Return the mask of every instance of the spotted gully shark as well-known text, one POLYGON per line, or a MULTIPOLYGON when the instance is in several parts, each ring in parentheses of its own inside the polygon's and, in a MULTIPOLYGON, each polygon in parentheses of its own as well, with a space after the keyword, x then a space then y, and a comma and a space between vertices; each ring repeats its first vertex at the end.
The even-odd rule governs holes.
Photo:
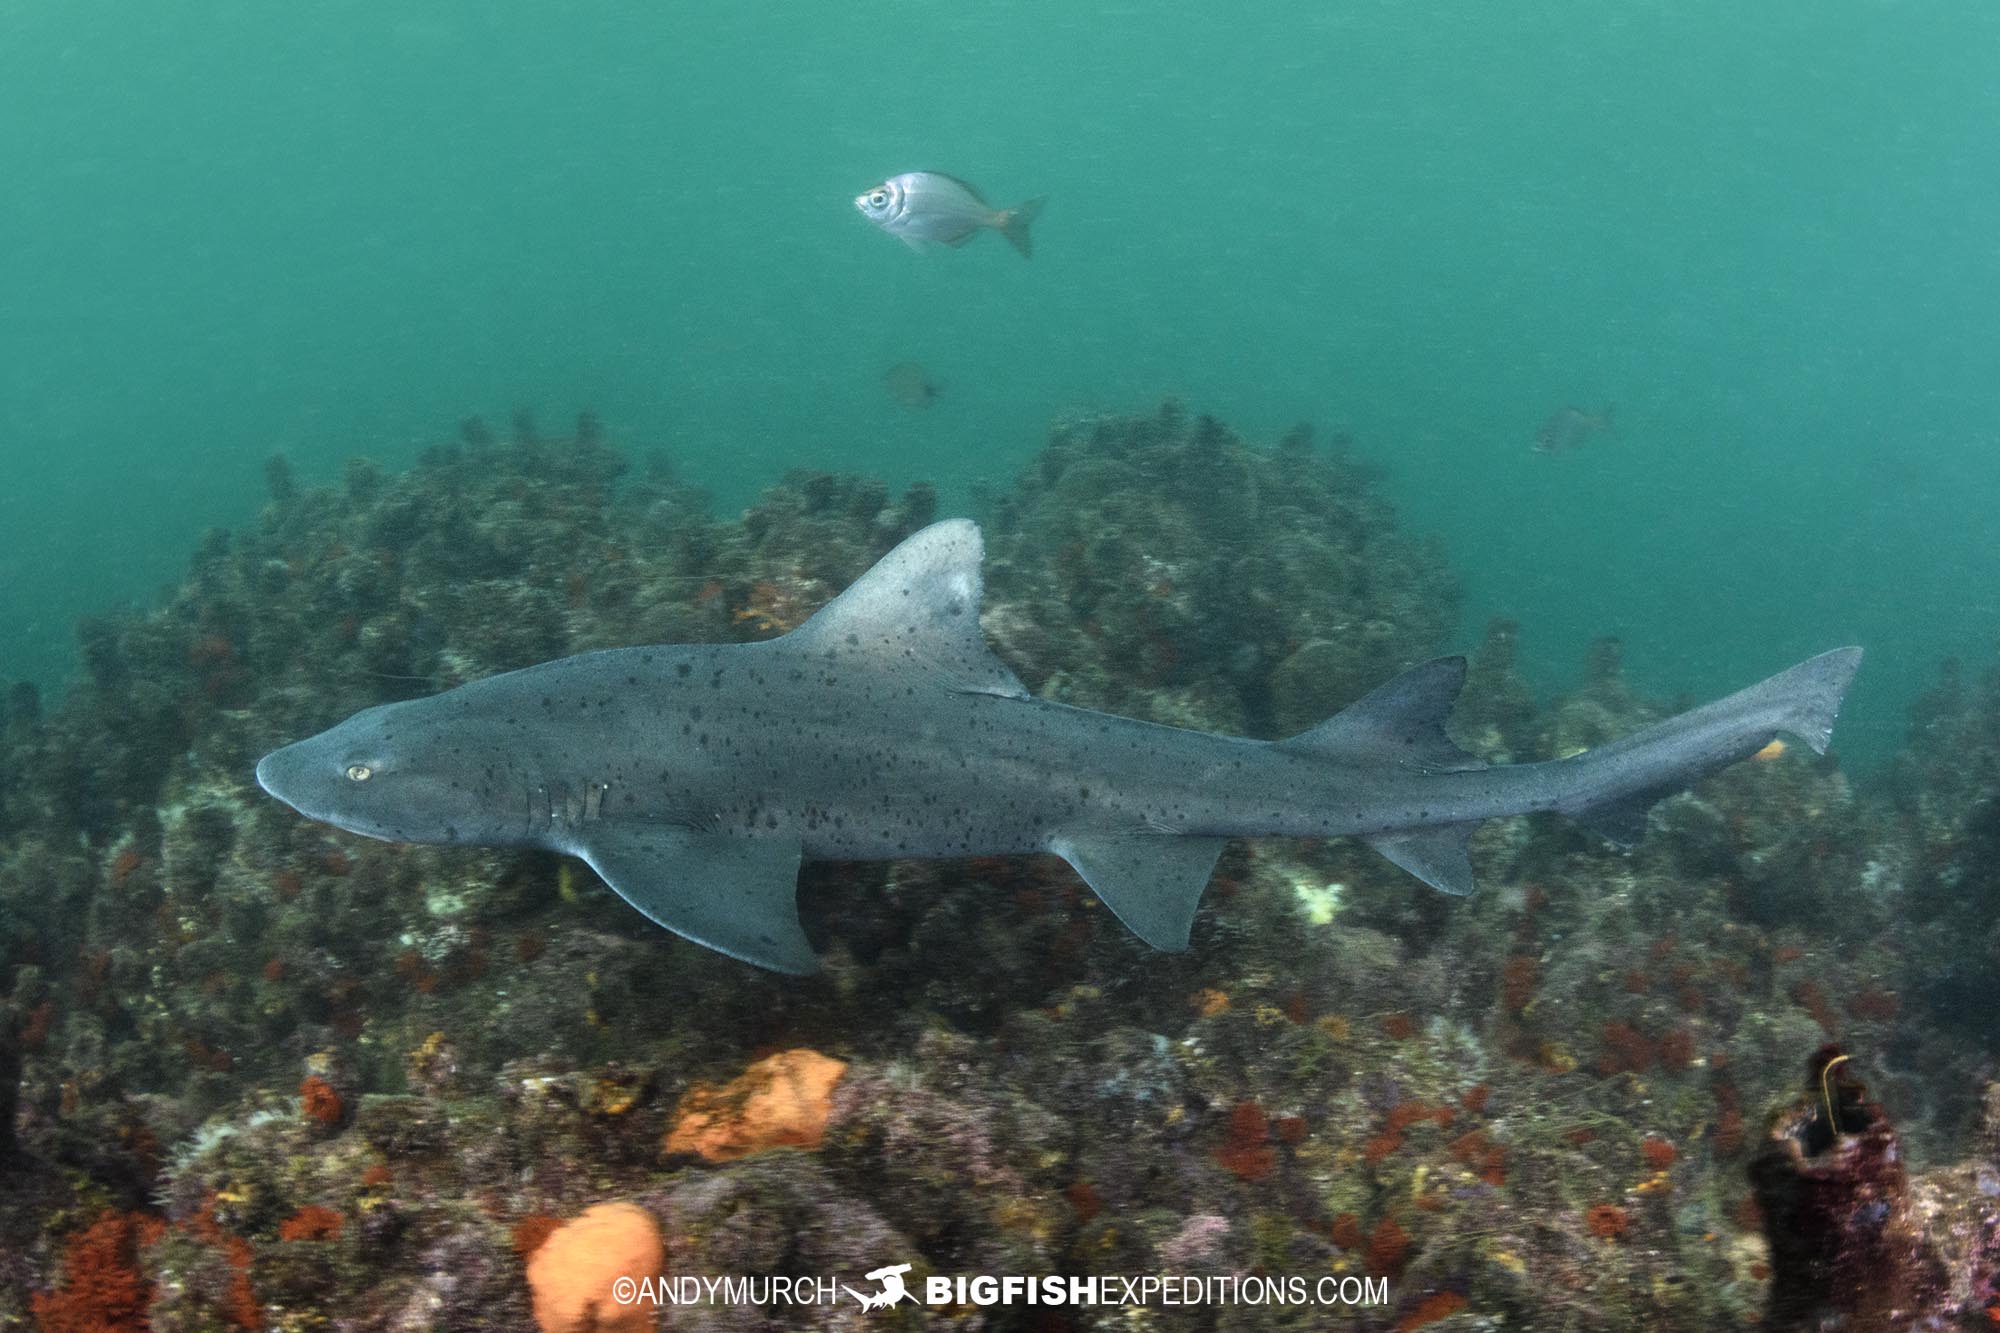
POLYGON ((1360 837, 1405 870, 1448 894, 1473 891, 1467 839, 1484 819, 1557 812, 1621 843, 1639 838, 1653 802, 1752 754, 1785 732, 1822 752, 1862 651, 1849 646, 1814 657, 1747 689, 1584 753, 1548 762, 1489 767, 1452 744, 1443 728, 1467 672, 1456 656, 1419 664, 1305 733, 1271 743, 1169 727, 1035 699, 990 648, 980 629, 982 539, 974 523, 954 519, 912 534, 801 627, 755 644, 646 646, 591 652, 480 680, 430 697, 370 707, 322 733, 266 755, 255 770, 264 789, 308 817, 365 836, 397 842, 535 847, 578 856, 633 907, 677 934, 763 968, 803 975, 818 965, 796 911, 796 876, 802 860, 871 860, 1052 852, 1066 860, 1128 928, 1157 950, 1185 950, 1198 901, 1227 840, 1238 837, 1360 837))

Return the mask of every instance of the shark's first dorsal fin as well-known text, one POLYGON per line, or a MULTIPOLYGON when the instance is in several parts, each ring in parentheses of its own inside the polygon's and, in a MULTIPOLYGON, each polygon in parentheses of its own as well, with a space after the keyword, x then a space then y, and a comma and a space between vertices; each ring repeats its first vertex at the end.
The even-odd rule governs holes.
POLYGON ((1453 709, 1467 672, 1466 659, 1457 656, 1432 659, 1402 673, 1312 729, 1278 743, 1283 748, 1309 752, 1344 761, 1375 761, 1426 772, 1466 771, 1486 767, 1484 762, 1460 749, 1446 736, 1443 725, 1453 709))
POLYGON ((982 538, 978 527, 968 519, 938 522, 908 537, 783 641, 803 651, 832 658, 876 659, 884 668, 933 670, 959 691, 1026 698, 1029 692, 987 645, 980 626, 982 538))

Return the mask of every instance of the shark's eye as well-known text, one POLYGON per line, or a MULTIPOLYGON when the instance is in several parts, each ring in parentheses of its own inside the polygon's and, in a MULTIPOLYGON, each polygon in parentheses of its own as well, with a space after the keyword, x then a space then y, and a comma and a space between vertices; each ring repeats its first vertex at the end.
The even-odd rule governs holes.
POLYGON ((372 775, 372 769, 364 764, 351 764, 345 770, 347 778, 355 782, 366 782, 372 775))

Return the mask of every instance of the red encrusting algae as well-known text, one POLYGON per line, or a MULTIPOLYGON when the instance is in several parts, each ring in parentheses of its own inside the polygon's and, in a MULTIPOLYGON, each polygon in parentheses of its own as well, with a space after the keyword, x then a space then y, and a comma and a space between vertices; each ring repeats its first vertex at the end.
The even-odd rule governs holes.
POLYGON ((1254 1101, 1245 1100, 1237 1103, 1231 1112, 1228 1142, 1213 1151, 1213 1157, 1221 1165, 1243 1180, 1254 1181, 1267 1177, 1276 1166, 1276 1151, 1269 1141, 1271 1121, 1254 1101))
POLYGON ((214 1216, 215 1195, 211 1193, 204 1201, 200 1210, 180 1224, 202 1241, 220 1250, 231 1272, 227 1314, 230 1326, 245 1330, 261 1330, 265 1325, 262 1309, 256 1298, 249 1274, 253 1252, 247 1240, 224 1229, 214 1216))
POLYGON ((324 1079, 316 1075, 309 1075, 300 1083, 299 1092, 302 1113, 309 1118, 325 1125, 339 1124, 344 1111, 344 1103, 334 1088, 324 1079))
POLYGON ((338 1239, 345 1221, 340 1213, 322 1206, 308 1204, 278 1224, 279 1239, 287 1242, 304 1241, 325 1241, 338 1239))
POLYGON ((164 1220, 143 1214, 107 1210, 66 1244, 63 1263, 64 1283, 58 1290, 33 1295, 30 1306, 44 1333, 145 1333, 153 1290, 139 1266, 139 1250, 159 1239, 167 1227, 164 1220))
POLYGON ((1408 1259, 1411 1242, 1409 1235, 1393 1218, 1383 1218, 1369 1235, 1364 1262, 1368 1272, 1373 1276, 1394 1278, 1399 1276, 1408 1259))
POLYGON ((1442 1321, 1465 1307, 1466 1301, 1464 1296, 1456 1292, 1445 1291, 1428 1296, 1396 1324, 1397 1333, 1406 1333, 1442 1321))
POLYGON ((1587 1208, 1584 1215, 1585 1225, 1592 1235, 1607 1240, 1615 1240, 1623 1237, 1630 1223, 1626 1210, 1616 1205, 1600 1202, 1587 1208))

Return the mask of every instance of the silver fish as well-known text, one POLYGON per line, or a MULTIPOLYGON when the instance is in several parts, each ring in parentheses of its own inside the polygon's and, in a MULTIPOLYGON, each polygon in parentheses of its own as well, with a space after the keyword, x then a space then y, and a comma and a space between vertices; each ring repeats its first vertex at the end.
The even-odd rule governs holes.
POLYGON ((1592 436, 1600 433, 1616 435, 1612 405, 1606 404, 1602 410, 1593 414, 1573 406, 1566 407, 1549 418, 1537 432, 1534 445, 1535 451, 1557 454, 1579 447, 1592 436))
POLYGON ((986 228, 1000 232, 1025 258, 1033 256, 1029 226, 1047 201, 1047 196, 1039 196, 1006 209, 993 209, 970 184, 943 173, 920 171, 896 175, 855 197, 854 206, 870 221, 917 250, 928 242, 960 247, 986 228))

